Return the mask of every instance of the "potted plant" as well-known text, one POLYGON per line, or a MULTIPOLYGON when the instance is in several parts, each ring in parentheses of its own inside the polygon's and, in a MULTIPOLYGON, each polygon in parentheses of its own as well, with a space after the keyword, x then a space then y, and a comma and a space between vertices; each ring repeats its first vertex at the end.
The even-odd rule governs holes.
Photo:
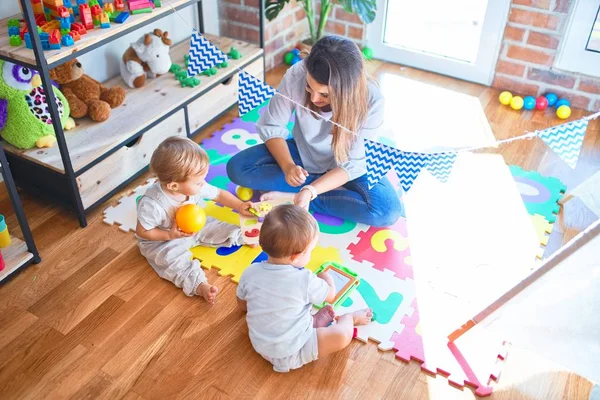
MULTIPOLYGON (((346 12, 357 15, 363 23, 368 24, 374 20, 376 13, 376 0, 320 0, 321 7, 318 14, 315 5, 316 1, 310 0, 298 0, 305 12, 309 27, 310 37, 304 43, 311 46, 323 36, 324 31, 327 20, 333 8, 334 4, 338 3, 343 7, 346 12)), ((266 17, 270 21, 276 18, 280 12, 291 0, 264 0, 266 17)))

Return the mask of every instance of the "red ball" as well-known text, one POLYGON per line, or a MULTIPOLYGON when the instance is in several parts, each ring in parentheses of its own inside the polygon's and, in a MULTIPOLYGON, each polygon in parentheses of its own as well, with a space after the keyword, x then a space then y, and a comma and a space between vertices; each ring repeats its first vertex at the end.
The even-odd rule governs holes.
POLYGON ((536 109, 541 110, 542 110, 546 109, 548 105, 548 101, 546 97, 542 96, 541 96, 536 99, 536 109))

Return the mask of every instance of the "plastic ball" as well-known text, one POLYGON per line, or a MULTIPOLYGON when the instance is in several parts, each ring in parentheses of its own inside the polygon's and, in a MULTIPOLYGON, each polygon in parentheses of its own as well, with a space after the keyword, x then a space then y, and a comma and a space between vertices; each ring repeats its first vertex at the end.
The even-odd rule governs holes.
POLYGON ((366 48, 363 48, 362 52, 366 60, 370 60, 372 59, 374 54, 372 49, 368 47, 364 47, 366 48))
POLYGON ((519 110, 523 107, 524 101, 522 97, 518 96, 513 96, 510 102, 510 107, 515 110, 519 110))
POLYGON ((512 93, 511 93, 507 91, 503 91, 499 96, 499 100, 501 104, 505 105, 509 105, 513 97, 512 93))
POLYGON ((570 107, 570 103, 569 100, 562 98, 555 103, 555 107, 558 109, 560 107, 564 105, 570 107))
POLYGON ((561 105, 561 106, 557 108, 556 113, 557 117, 561 119, 568 119, 571 114, 571 109, 569 106, 565 105, 561 105))
POLYGON ((526 110, 532 110, 536 105, 536 100, 534 97, 530 96, 526 96, 523 100, 523 108, 526 110))
POLYGON ((554 106, 558 99, 558 97, 556 94, 552 93, 548 93, 543 96, 546 97, 546 98, 548 102, 548 106, 552 107, 553 106, 554 106))
POLYGON ((546 97, 541 96, 536 99, 535 107, 539 110, 543 110, 546 109, 548 105, 548 101, 546 98, 546 97))
POLYGON ((292 61, 294 57, 294 53, 293 55, 291 52, 285 54, 283 60, 286 65, 292 65, 292 61))
POLYGON ((252 189, 239 186, 236 189, 236 194, 240 200, 244 201, 248 201, 252 198, 253 194, 254 194, 252 189))
POLYGON ((186 204, 178 209, 176 216, 176 221, 177 225, 181 231, 188 233, 196 233, 202 229, 205 224, 206 220, 206 215, 204 210, 199 206, 195 204, 186 204))
POLYGON ((291 53, 296 56, 299 56, 300 54, 300 49, 296 48, 295 48, 291 50, 291 53))
POLYGON ((294 56, 291 62, 291 65, 295 65, 297 63, 301 61, 301 60, 300 56, 296 55, 297 56, 294 56))

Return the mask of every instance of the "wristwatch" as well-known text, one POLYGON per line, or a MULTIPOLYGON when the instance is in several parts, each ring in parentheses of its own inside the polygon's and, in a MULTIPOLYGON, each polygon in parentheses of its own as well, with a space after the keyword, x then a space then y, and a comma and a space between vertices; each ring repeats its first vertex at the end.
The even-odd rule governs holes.
POLYGON ((306 185, 302 187, 301 190, 303 190, 305 189, 310 191, 311 193, 311 201, 315 199, 316 198, 318 194, 316 190, 313 186, 309 185, 306 185))

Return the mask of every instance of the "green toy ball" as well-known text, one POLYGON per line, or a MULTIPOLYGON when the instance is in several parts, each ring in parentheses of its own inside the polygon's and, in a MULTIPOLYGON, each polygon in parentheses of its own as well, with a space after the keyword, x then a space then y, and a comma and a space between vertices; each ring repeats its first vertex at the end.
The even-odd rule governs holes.
POLYGON ((364 47, 362 51, 363 54, 366 60, 370 60, 372 59, 374 54, 372 49, 368 47, 364 47))
POLYGON ((290 52, 289 52, 284 55, 284 59, 283 60, 286 65, 292 65, 292 61, 294 57, 294 54, 290 52))

